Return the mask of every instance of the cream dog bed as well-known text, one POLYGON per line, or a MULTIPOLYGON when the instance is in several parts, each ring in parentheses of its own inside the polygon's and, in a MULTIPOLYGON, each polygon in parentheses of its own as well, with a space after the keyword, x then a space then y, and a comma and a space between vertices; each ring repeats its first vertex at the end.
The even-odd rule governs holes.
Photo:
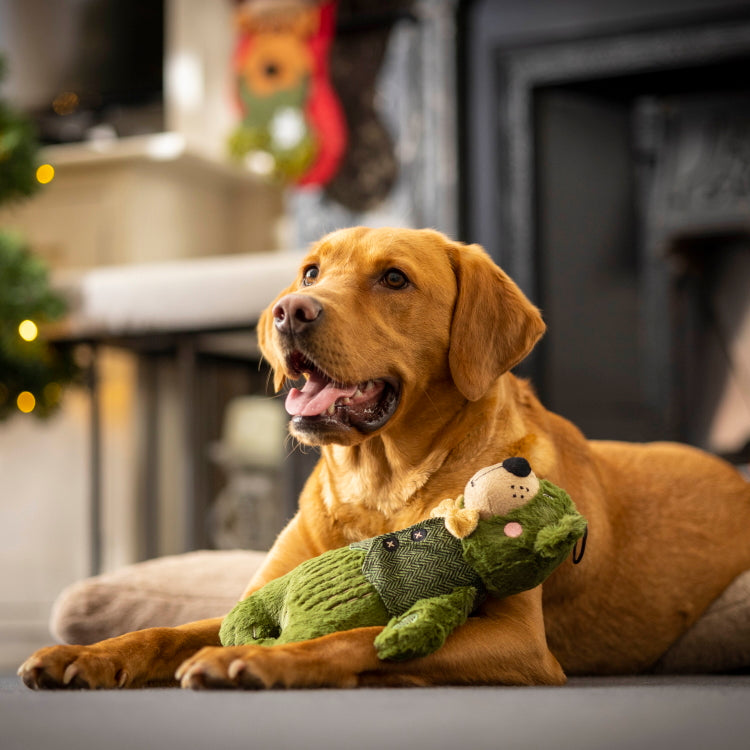
MULTIPOLYGON (((72 584, 60 594, 52 610, 50 629, 56 640, 65 643, 88 644, 129 631, 156 626, 174 626, 197 620, 224 615, 234 606, 248 582, 265 557, 264 551, 200 551, 150 560, 72 584)), ((653 668, 654 673, 725 673, 750 668, 750 570, 737 578, 653 668)))

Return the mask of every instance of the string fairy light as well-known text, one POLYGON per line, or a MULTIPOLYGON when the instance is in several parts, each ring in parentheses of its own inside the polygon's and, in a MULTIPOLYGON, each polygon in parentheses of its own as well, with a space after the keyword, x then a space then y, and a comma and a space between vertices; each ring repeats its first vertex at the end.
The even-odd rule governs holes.
POLYGON ((36 171, 36 179, 41 184, 48 184, 54 179, 55 173, 54 167, 50 164, 41 164, 36 171))
POLYGON ((37 338, 38 334, 38 327, 32 320, 26 319, 19 324, 18 329, 19 335, 24 341, 31 342, 37 338))
POLYGON ((16 402, 18 409, 24 413, 29 413, 33 411, 36 405, 36 400, 33 394, 28 391, 22 391, 18 396, 16 402))

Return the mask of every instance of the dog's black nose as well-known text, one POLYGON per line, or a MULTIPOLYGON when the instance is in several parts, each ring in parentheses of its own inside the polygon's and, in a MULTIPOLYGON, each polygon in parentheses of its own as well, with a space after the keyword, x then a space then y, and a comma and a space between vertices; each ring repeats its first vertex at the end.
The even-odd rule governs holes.
POLYGON ((274 323, 277 330, 284 334, 298 334, 304 329, 317 321, 320 317, 322 310, 322 305, 314 298, 307 295, 297 294, 288 294, 280 299, 273 308, 274 323))
POLYGON ((514 475, 520 477, 527 477, 531 472, 531 466, 525 458, 519 457, 510 457, 512 458, 505 459, 502 464, 503 468, 514 475))

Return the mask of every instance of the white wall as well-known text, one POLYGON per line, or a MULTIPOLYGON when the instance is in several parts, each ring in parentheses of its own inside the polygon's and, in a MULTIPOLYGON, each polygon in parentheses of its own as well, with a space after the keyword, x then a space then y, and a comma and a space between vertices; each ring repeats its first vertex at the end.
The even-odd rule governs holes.
MULTIPOLYGON (((65 586, 90 574, 91 529, 90 524, 90 401, 88 392, 79 388, 67 390, 61 411, 46 421, 20 414, 0 424, 0 622, 0 670, 18 664, 33 649, 51 642, 47 624, 53 601, 65 586)), ((112 570, 135 561, 137 551, 136 528, 137 523, 135 458, 136 452, 135 359, 122 351, 103 349, 97 360, 101 382, 102 456, 102 534, 103 570, 112 570)))
POLYGON ((88 537, 86 533, 88 492, 87 482, 88 460, 87 432, 88 406, 85 393, 78 391, 69 394, 60 413, 46 422, 20 414, 0 424, 0 577, 0 667, 9 666, 23 657, 24 647, 38 646, 49 640, 46 623, 52 601, 63 586, 87 574, 89 552, 88 537))

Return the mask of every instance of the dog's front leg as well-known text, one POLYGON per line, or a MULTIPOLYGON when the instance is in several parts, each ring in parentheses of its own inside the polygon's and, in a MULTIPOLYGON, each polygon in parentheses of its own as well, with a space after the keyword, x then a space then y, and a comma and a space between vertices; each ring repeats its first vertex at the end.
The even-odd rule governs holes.
POLYGON ((200 649, 208 645, 218 645, 221 617, 172 628, 151 628, 133 632, 90 645, 62 645, 43 648, 36 652, 17 670, 27 686, 33 689, 98 688, 117 688, 175 684, 175 673, 179 665, 200 649))
POLYGON ((343 631, 308 641, 272 646, 239 646, 227 648, 205 648, 182 665, 178 673, 182 686, 192 688, 257 688, 347 687, 378 685, 502 684, 507 685, 559 685, 565 683, 565 676, 559 664, 547 647, 541 609, 541 587, 501 601, 490 600, 478 616, 472 617, 452 634, 438 651, 428 656, 401 662, 381 661, 377 655, 373 641, 382 628, 374 627, 343 631))

